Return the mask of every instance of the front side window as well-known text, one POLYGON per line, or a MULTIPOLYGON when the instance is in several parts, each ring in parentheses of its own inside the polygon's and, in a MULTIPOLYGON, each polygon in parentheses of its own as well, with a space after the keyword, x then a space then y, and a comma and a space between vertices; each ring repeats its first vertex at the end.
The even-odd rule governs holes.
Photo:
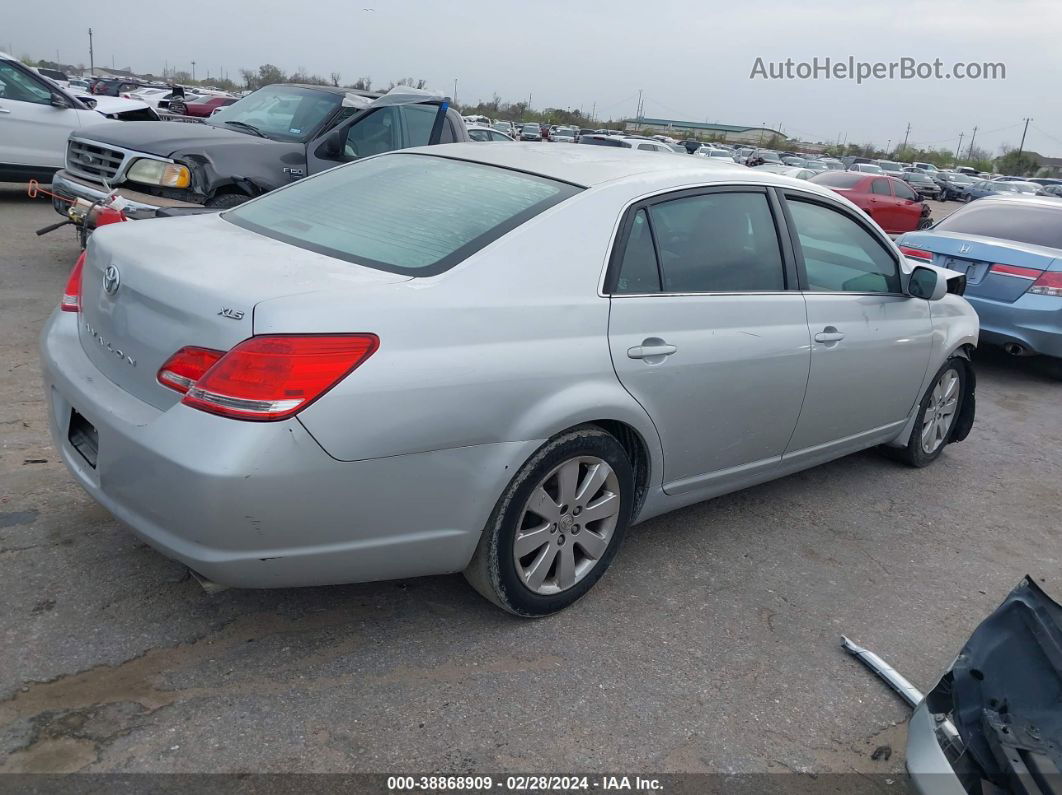
POLYGON ((402 148, 400 140, 399 110, 397 106, 389 106, 375 109, 353 122, 348 129, 343 154, 345 159, 351 160, 392 151, 402 148))
POLYGON ((774 220, 766 195, 759 192, 715 192, 669 200, 650 206, 649 211, 663 292, 674 293, 781 291, 785 289, 784 269, 774 220))
POLYGON ((51 102, 51 91, 43 85, 18 69, 12 63, 5 61, 0 61, 0 98, 15 101, 19 101, 47 105, 51 102))
POLYGON ((809 291, 901 293, 901 286, 897 262, 885 246, 861 225, 844 213, 825 206, 789 198, 788 205, 803 255, 809 291))
POLYGON ((369 267, 416 276, 441 273, 548 208, 579 192, 579 188, 566 183, 491 166, 424 155, 397 153, 332 169, 268 194, 225 213, 223 217, 236 225, 292 245, 369 267))

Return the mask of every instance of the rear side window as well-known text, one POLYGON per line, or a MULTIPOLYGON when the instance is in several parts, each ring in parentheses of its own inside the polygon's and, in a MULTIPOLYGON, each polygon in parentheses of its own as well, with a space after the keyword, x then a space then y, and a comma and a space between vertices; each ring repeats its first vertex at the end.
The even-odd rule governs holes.
POLYGON ((776 228, 766 195, 758 192, 715 192, 707 194, 668 200, 639 211, 634 217, 621 264, 615 293, 653 292, 680 293, 780 291, 785 289, 784 269, 776 228))
POLYGON ((432 156, 396 153, 343 166, 303 180, 224 213, 223 217, 236 225, 295 246, 370 267, 417 276, 433 275, 449 268, 546 209, 578 193, 582 189, 566 183, 496 167, 432 156))
POLYGON ((892 183, 897 197, 908 200, 914 200, 918 198, 914 191, 903 182, 897 180, 892 183))
POLYGON ((615 292, 621 294, 655 293, 661 289, 656 255, 646 209, 641 209, 634 216, 624 252, 615 292))
POLYGON ((897 262, 886 248, 862 226, 850 217, 836 210, 812 203, 790 199, 788 205, 803 255, 809 290, 816 291, 900 293, 901 289, 897 262))
POLYGON ((888 181, 884 179, 874 179, 871 183, 871 192, 875 194, 890 196, 891 192, 889 186, 888 181))
POLYGON ((1034 206, 1001 206, 997 204, 985 206, 972 205, 957 212, 938 223, 933 230, 968 234, 972 234, 1053 248, 1062 249, 1062 209, 1034 206))

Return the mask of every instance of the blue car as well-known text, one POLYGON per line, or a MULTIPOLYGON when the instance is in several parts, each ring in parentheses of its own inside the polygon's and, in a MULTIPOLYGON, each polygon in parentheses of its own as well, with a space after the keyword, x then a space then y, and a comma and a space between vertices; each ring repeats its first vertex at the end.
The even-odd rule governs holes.
POLYGON ((981 199, 956 211, 927 230, 908 232, 896 240, 907 257, 966 273, 965 297, 980 317, 982 342, 997 345, 1015 356, 1038 355, 1050 358, 1050 370, 1062 379, 1062 198, 1011 196, 981 199))
POLYGON ((964 187, 960 194, 960 200, 969 202, 977 199, 1010 194, 1042 195, 1042 186, 1029 182, 1001 179, 999 180, 980 180, 964 187))

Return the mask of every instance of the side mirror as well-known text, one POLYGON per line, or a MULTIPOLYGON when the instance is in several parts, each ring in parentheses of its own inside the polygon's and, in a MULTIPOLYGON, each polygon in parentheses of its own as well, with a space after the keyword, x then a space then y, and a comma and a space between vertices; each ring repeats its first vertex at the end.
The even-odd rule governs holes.
POLYGON ((71 103, 69 101, 63 94, 56 92, 51 92, 50 100, 50 104, 55 107, 62 108, 67 108, 71 107, 71 103))
POLYGON ((939 300, 947 294, 947 282, 937 271, 923 266, 916 266, 909 279, 907 293, 913 297, 934 301, 939 300))
POLYGON ((326 135, 317 151, 317 156, 325 159, 336 160, 342 160, 347 130, 345 126, 338 129, 335 129, 326 135))

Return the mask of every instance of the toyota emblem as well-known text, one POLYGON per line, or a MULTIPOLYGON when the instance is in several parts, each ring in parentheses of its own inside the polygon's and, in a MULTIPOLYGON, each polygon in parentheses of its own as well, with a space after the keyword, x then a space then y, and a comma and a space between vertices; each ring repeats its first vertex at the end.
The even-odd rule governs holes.
POLYGON ((120 272, 116 266, 110 265, 105 269, 103 280, 103 285, 105 292, 109 295, 113 295, 118 291, 120 283, 120 272))

